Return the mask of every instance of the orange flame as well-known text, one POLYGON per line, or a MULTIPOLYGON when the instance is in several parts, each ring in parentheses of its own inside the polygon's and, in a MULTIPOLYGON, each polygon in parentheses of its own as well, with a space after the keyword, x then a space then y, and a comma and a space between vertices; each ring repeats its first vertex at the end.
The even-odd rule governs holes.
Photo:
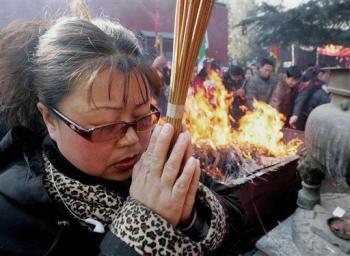
POLYGON ((218 74, 214 72, 210 72, 210 80, 205 82, 205 87, 200 90, 194 95, 190 96, 187 100, 186 107, 186 112, 184 115, 184 119, 192 136, 193 143, 195 143, 198 147, 207 146, 215 150, 228 147, 234 140, 229 116, 228 114, 230 106, 233 100, 233 94, 226 91, 218 74))
POLYGON ((237 132, 235 132, 235 140, 240 146, 243 152, 250 152, 243 149, 246 149, 253 146, 261 155, 268 155, 277 157, 284 156, 289 156, 296 155, 299 147, 302 143, 302 141, 298 139, 294 139, 288 142, 287 144, 283 143, 283 134, 282 129, 285 122, 285 116, 268 104, 260 101, 254 100, 253 104, 254 108, 254 111, 248 111, 242 118, 239 123, 239 128, 237 132))
POLYGON ((285 117, 275 109, 264 102, 254 101, 254 111, 248 111, 241 119, 237 130, 232 129, 231 122, 235 122, 229 114, 229 109, 234 99, 234 95, 226 90, 217 73, 213 72, 209 76, 209 80, 204 88, 187 99, 186 108, 184 119, 192 136, 192 140, 195 145, 200 148, 207 148, 215 150, 230 148, 239 148, 244 154, 245 158, 250 158, 252 153, 257 152, 262 155, 278 157, 283 156, 291 156, 296 155, 299 147, 303 143, 299 139, 294 139, 287 143, 283 143, 283 135, 282 130, 284 123, 285 117))

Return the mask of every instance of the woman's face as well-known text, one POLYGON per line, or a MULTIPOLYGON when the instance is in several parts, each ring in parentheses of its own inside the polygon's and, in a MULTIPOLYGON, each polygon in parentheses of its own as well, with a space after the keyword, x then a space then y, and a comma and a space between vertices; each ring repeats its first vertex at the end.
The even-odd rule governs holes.
MULTIPOLYGON (((119 72, 115 72, 112 77, 110 96, 108 92, 109 81, 110 76, 108 72, 102 72, 97 77, 92 87, 91 94, 86 86, 79 86, 58 105, 58 110, 75 122, 84 128, 89 128, 121 121, 129 122, 150 113, 150 104, 148 100, 146 102, 141 95, 147 95, 145 85, 140 83, 145 80, 135 76, 141 76, 135 74, 130 76, 127 103, 123 105, 124 75, 119 72)), ((151 131, 141 132, 136 133, 134 128, 129 128, 126 133, 121 139, 104 142, 94 143, 82 137, 61 121, 54 118, 52 122, 54 127, 48 127, 49 133, 52 139, 56 141, 60 152, 77 168, 90 175, 111 180, 121 181, 131 177, 133 167, 139 158, 142 152, 147 148, 151 131)))

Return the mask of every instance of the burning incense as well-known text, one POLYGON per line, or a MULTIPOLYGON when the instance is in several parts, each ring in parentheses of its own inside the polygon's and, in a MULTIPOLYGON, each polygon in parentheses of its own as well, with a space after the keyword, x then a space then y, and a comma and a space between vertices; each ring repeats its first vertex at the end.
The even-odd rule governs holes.
POLYGON ((210 16, 215 0, 177 0, 174 31, 174 38, 172 70, 170 86, 170 92, 169 96, 166 120, 174 126, 175 130, 175 139, 181 131, 182 127, 182 119, 185 108, 185 103, 189 86, 192 73, 203 37, 207 27, 210 16))

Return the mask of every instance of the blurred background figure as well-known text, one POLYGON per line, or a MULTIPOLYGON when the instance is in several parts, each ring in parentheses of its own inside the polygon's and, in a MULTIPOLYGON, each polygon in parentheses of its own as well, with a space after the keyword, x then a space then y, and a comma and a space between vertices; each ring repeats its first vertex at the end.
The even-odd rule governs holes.
POLYGON ((254 75, 258 74, 258 68, 256 64, 252 64, 250 67, 252 71, 252 75, 254 76, 254 75))
POLYGON ((168 67, 168 64, 166 59, 165 56, 161 55, 157 57, 156 57, 152 64, 152 66, 156 69, 157 73, 160 78, 161 82, 160 88, 154 88, 156 99, 153 99, 155 104, 159 107, 161 113, 161 117, 166 115, 167 108, 167 104, 169 92, 170 79, 171 75, 171 71, 168 67))
POLYGON ((265 58, 260 61, 259 72, 250 78, 245 87, 247 103, 248 109, 253 109, 253 99, 254 99, 268 103, 270 100, 273 91, 278 81, 277 77, 273 75, 274 65, 273 61, 265 58))
POLYGON ((253 76, 253 72, 252 68, 248 67, 245 69, 244 79, 245 77, 245 82, 246 82, 253 76))
POLYGON ((191 78, 190 85, 188 92, 189 97, 190 96, 193 96, 194 94, 194 83, 198 73, 198 66, 199 65, 195 64, 192 74, 191 78))
POLYGON ((232 123, 235 128, 238 124, 240 118, 242 117, 244 113, 240 107, 241 106, 246 104, 245 93, 243 86, 244 86, 244 73, 243 69, 239 66, 231 65, 228 70, 224 75, 223 79, 223 83, 226 89, 234 94, 234 100, 231 107, 230 112, 231 116, 233 117, 236 122, 232 123))
POLYGON ((269 103, 281 113, 286 117, 286 126, 290 125, 289 124, 289 119, 292 114, 294 105, 294 101, 298 91, 297 86, 298 88, 299 81, 301 77, 301 70, 295 66, 287 68, 281 79, 276 86, 273 92, 269 103))
POLYGON ((194 79, 193 82, 194 93, 195 93, 202 89, 206 89, 204 87, 204 83, 208 78, 211 68, 211 64, 212 60, 210 59, 205 59, 203 63, 203 66, 198 73, 194 79))
POLYGON ((211 72, 215 72, 216 73, 221 77, 221 71, 220 66, 216 63, 214 59, 207 59, 203 61, 203 66, 196 77, 195 78, 193 82, 193 85, 194 93, 196 93, 201 90, 205 90, 207 97, 210 97, 210 92, 215 85, 214 83, 210 82, 210 76, 211 72))
POLYGON ((316 66, 312 67, 309 67, 305 73, 303 79, 301 80, 306 81, 300 84, 297 97, 296 97, 293 110, 293 114, 289 121, 290 126, 299 130, 304 130, 307 119, 309 115, 313 109, 320 105, 325 104, 330 102, 330 98, 328 90, 328 83, 330 76, 330 71, 326 69, 321 69, 316 66))

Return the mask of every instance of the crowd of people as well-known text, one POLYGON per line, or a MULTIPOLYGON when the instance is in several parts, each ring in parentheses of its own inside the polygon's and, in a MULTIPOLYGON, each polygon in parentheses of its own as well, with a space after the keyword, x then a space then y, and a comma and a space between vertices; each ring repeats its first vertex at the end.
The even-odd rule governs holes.
MULTIPOLYGON (((286 68, 279 73, 275 73, 275 68, 274 63, 271 59, 263 58, 257 66, 253 65, 246 67, 242 67, 238 65, 230 65, 226 70, 218 65, 213 59, 206 59, 198 73, 196 65, 191 83, 194 94, 200 90, 205 90, 210 98, 210 91, 214 89, 216 83, 208 82, 210 79, 210 73, 214 72, 220 76, 225 87, 229 92, 233 93, 234 99, 230 110, 230 114, 236 122, 232 123, 233 127, 237 127, 238 122, 245 112, 245 109, 254 110, 253 103, 254 99, 267 103, 276 109, 285 116, 285 127, 301 130, 304 130, 307 118, 313 109, 322 104, 330 102, 330 95, 328 91, 328 84, 330 73, 326 68, 322 68, 316 65, 309 65, 308 68, 302 71, 298 66, 291 66, 286 68)), ((163 79, 163 89, 165 93, 160 93, 159 103, 161 109, 165 109, 162 113, 166 113, 166 105, 170 79, 168 79, 166 83, 163 79)), ((163 69, 159 69, 160 76, 164 78, 170 77, 170 69, 164 64, 163 69)), ((159 62, 157 57, 155 63, 159 62)))

